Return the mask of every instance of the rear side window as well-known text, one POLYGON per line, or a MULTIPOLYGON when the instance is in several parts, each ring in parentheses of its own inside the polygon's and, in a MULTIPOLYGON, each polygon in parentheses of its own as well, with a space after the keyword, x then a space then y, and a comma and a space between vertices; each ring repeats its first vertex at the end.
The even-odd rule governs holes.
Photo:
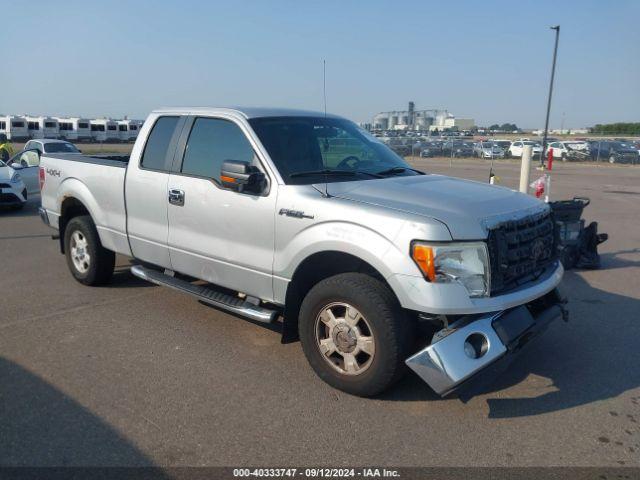
POLYGON ((186 147, 181 171, 186 174, 209 178, 218 181, 224 160, 237 160, 256 164, 253 148, 240 128, 232 122, 226 120, 209 118, 197 118, 192 127, 186 147))
POLYGON ((154 125, 147 141, 141 160, 141 167, 154 170, 168 171, 167 165, 168 165, 167 159, 168 151, 170 144, 180 117, 174 116, 159 117, 154 125))

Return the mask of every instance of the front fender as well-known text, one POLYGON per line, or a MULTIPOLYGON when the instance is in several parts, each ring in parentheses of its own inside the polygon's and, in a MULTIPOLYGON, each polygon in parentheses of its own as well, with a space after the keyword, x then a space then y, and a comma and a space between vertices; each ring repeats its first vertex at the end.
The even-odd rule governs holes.
POLYGON ((344 221, 333 221, 314 224, 299 232, 288 242, 276 250, 274 258, 274 295, 277 302, 284 303, 287 286, 297 268, 304 260, 317 253, 333 251, 349 254, 367 263, 372 267, 384 278, 389 278, 399 272, 413 272, 416 268, 406 252, 398 248, 391 239, 386 237, 374 230, 355 223, 344 221))

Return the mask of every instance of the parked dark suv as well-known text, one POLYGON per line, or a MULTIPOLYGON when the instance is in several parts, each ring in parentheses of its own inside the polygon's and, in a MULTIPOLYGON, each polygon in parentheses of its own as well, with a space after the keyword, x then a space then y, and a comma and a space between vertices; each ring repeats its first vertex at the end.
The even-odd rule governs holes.
POLYGON ((639 152, 629 144, 617 141, 595 141, 590 144, 590 152, 592 160, 607 160, 611 163, 631 163, 635 164, 639 162, 639 152))
POLYGON ((454 141, 448 141, 443 144, 442 149, 442 156, 465 157, 469 157, 473 156, 473 144, 468 142, 454 141))

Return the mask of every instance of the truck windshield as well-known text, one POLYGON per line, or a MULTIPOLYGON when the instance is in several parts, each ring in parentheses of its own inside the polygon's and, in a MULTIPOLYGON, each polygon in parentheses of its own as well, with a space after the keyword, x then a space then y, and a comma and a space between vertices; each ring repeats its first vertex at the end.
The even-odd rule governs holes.
POLYGON ((309 184, 321 182, 341 182, 359 180, 372 180, 394 175, 418 175, 404 160, 376 138, 349 121, 337 118, 311 117, 297 117, 291 116, 254 118, 249 121, 284 180, 288 184, 309 184), (349 174, 327 174, 331 171, 349 172, 349 174))

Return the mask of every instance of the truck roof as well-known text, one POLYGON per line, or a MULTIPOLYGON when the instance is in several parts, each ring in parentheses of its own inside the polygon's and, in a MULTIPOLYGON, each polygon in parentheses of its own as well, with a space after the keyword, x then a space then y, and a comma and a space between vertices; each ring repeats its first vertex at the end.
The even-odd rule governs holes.
MULTIPOLYGON (((240 115, 247 119, 267 117, 306 116, 320 117, 325 116, 324 112, 283 108, 255 107, 167 107, 154 110, 153 113, 167 113, 190 114, 214 114, 223 113, 240 115)), ((327 117, 334 118, 342 118, 332 114, 326 114, 327 117)))

